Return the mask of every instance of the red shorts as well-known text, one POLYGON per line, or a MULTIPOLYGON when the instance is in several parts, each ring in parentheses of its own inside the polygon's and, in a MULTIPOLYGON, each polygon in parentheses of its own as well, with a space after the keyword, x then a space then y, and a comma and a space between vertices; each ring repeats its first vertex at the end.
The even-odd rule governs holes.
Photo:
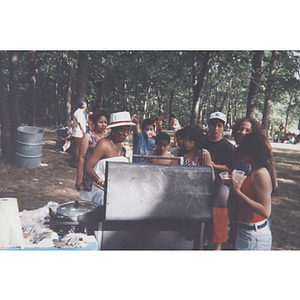
POLYGON ((227 230, 228 226, 228 209, 227 207, 223 208, 219 207, 213 207, 213 217, 211 222, 206 225, 206 236, 208 240, 209 241, 213 243, 223 243, 227 242, 228 236, 227 230))

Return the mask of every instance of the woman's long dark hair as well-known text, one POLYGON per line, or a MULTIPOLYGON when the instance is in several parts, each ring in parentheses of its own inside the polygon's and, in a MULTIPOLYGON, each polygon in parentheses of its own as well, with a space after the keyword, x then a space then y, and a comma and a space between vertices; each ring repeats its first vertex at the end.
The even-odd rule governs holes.
POLYGON ((275 161, 273 156, 272 149, 267 137, 263 134, 259 132, 254 132, 245 135, 241 139, 240 144, 238 148, 240 153, 244 153, 250 155, 255 165, 259 167, 265 167, 268 171, 271 177, 272 182, 273 190, 275 190, 277 186, 277 182, 275 168, 275 161))
POLYGON ((261 125, 256 119, 245 117, 242 118, 237 120, 233 126, 232 127, 232 136, 237 143, 237 137, 236 139, 237 132, 240 126, 245 122, 249 122, 250 123, 252 128, 252 132, 257 132, 262 133, 261 125))
MULTIPOLYGON (((202 131, 199 126, 195 125, 188 125, 182 129, 181 134, 182 139, 183 139, 187 136, 188 136, 190 140, 195 141, 196 147, 198 150, 203 148, 203 135, 202 131)), ((188 152, 185 147, 183 142, 183 146, 179 149, 178 154, 178 156, 182 156, 188 152)))

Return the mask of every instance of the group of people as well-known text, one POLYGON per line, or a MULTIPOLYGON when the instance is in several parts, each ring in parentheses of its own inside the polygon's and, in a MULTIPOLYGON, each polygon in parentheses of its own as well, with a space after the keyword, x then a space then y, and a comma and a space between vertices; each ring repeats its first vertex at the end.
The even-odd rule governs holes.
POLYGON ((250 118, 244 118, 236 121, 232 129, 232 134, 236 143, 236 147, 222 136, 227 122, 226 115, 218 111, 211 114, 208 125, 208 135, 204 135, 200 127, 196 125, 188 125, 182 129, 178 126, 174 129, 175 147, 170 153, 170 135, 162 130, 162 126, 157 129, 157 119, 145 119, 139 124, 142 117, 139 113, 132 116, 127 112, 121 112, 109 114, 106 110, 99 109, 94 111, 90 118, 93 129, 85 132, 85 127, 77 121, 82 131, 82 137, 78 139, 78 149, 71 158, 77 157, 77 177, 75 185, 81 199, 102 205, 103 201, 105 172, 105 164, 107 160, 114 161, 129 162, 124 147, 124 143, 133 128, 133 162, 140 163, 171 164, 179 164, 178 157, 182 157, 184 165, 195 166, 211 166, 214 191, 212 198, 213 204, 212 222, 206 223, 205 244, 212 243, 215 250, 221 250, 223 243, 230 242, 236 250, 271 250, 272 242, 271 226, 272 216, 271 196, 277 185, 274 161, 270 144, 267 138, 262 132, 259 122, 250 118), (242 179, 235 179, 233 170, 242 170, 246 173, 242 179), (219 174, 224 171, 230 174, 226 180, 220 178, 219 174), (228 224, 230 224, 230 233, 228 239, 228 224), (109 128, 110 134, 105 133, 109 128))

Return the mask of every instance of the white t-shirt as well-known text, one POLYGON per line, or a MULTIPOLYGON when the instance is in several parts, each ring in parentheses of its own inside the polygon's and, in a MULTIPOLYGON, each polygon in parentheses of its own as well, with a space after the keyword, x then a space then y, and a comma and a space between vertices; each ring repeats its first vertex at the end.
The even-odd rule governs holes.
POLYGON ((74 123, 73 128, 72 137, 82 138, 83 136, 83 134, 79 126, 79 122, 83 128, 86 128, 86 121, 84 112, 82 109, 78 108, 74 113, 73 117, 73 121, 74 123))

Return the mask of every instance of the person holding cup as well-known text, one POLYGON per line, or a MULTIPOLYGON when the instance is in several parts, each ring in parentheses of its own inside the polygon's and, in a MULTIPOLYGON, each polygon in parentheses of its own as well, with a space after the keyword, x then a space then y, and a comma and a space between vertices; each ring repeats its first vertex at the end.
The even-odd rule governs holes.
MULTIPOLYGON (((251 170, 251 164, 243 164, 240 160, 238 156, 239 146, 241 138, 247 134, 254 132, 262 133, 261 125, 256 119, 247 117, 243 117, 243 118, 236 120, 232 128, 232 136, 235 140, 236 146, 233 150, 232 156, 233 158, 231 169, 231 171, 236 170, 234 169, 244 171, 246 176, 251 170)), ((236 238, 238 229, 238 205, 239 201, 234 193, 230 192, 228 203, 229 228, 229 234, 228 243, 233 247, 235 247, 236 238)), ((231 184, 227 181, 223 183, 230 185, 231 184)), ((271 222, 268 223, 271 225, 271 222)))
POLYGON ((227 232, 228 226, 228 210, 227 205, 230 189, 230 188, 223 183, 219 175, 221 172, 230 172, 231 170, 233 145, 228 140, 223 137, 223 132, 227 122, 227 118, 225 114, 221 112, 215 112, 210 115, 208 126, 208 136, 204 141, 203 148, 207 149, 211 156, 212 164, 215 174, 214 188, 213 201, 214 201, 213 208, 213 217, 211 222, 207 223, 206 230, 206 237, 204 243, 205 246, 209 242, 214 243, 214 250, 222 250, 222 244, 227 242, 228 236, 227 232))
POLYGON ((241 138, 238 153, 240 162, 244 164, 250 164, 252 168, 248 176, 243 176, 242 179, 237 179, 232 171, 231 182, 231 186, 232 190, 239 200, 238 219, 238 231, 236 241, 236 250, 271 250, 272 242, 272 236, 271 231, 268 225, 268 219, 271 213, 271 195, 277 186, 272 148, 267 138, 263 133, 252 133, 248 134, 241 138))

